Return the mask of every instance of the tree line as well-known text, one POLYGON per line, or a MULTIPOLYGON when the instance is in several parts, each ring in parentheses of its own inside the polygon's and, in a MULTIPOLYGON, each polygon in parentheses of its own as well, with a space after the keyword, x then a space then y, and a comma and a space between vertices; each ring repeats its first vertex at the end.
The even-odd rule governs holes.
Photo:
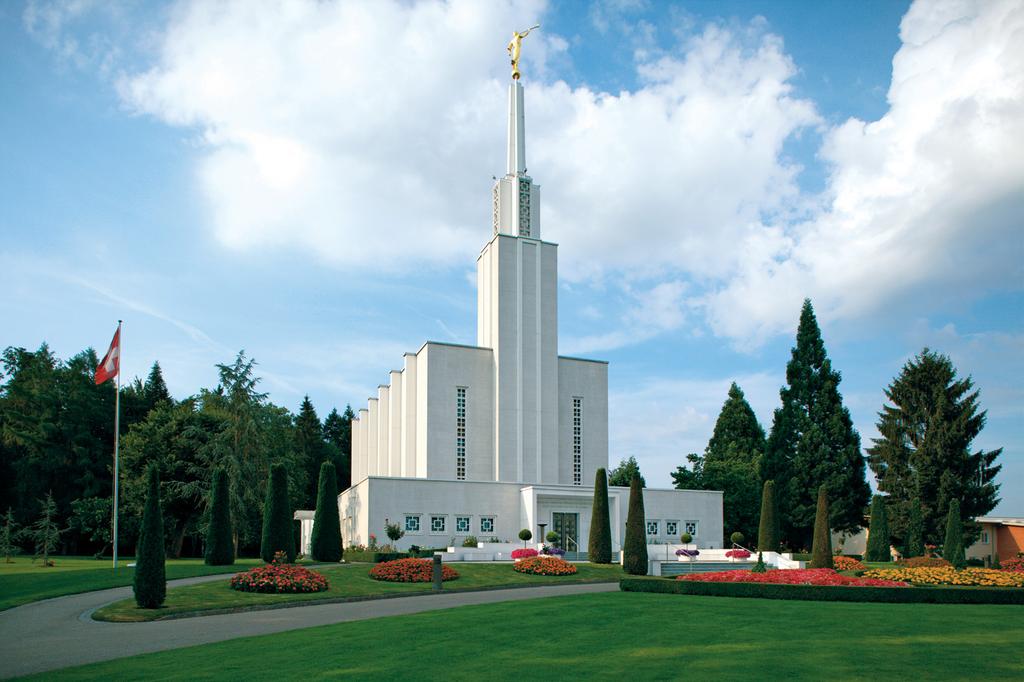
MULTIPOLYGON (((170 395, 157 361, 144 381, 137 378, 121 387, 119 544, 129 553, 138 538, 146 491, 147 466, 154 463, 159 475, 166 548, 169 556, 202 555, 202 536, 208 522, 213 473, 225 471, 235 547, 241 552, 251 554, 259 548, 262 521, 260 513, 272 464, 284 464, 291 508, 314 508, 321 464, 327 460, 335 467, 339 491, 350 486, 350 428, 354 414, 349 406, 341 414, 334 408, 322 422, 307 395, 296 414, 269 401, 266 393, 260 392, 255 361, 241 351, 230 364, 217 364, 218 384, 179 401, 170 395)), ((52 495, 55 518, 61 520, 60 552, 77 554, 106 552, 111 543, 114 383, 93 384, 98 355, 90 348, 63 362, 44 343, 37 351, 8 347, 3 353, 0 369, 0 510, 8 510, 13 524, 26 526, 39 517, 44 501, 52 495)))
MULTIPOLYGON (((1002 450, 972 450, 971 443, 983 429, 986 417, 970 377, 959 378, 950 358, 927 348, 905 364, 884 393, 888 401, 878 414, 878 436, 863 454, 860 439, 838 388, 842 377, 830 362, 810 300, 805 300, 780 397, 781 405, 775 409, 770 431, 766 434, 737 384, 732 383, 704 454, 689 453, 687 466, 680 466, 671 474, 677 489, 723 490, 725 537, 737 531, 747 538, 758 537, 762 488, 771 480, 777 511, 778 538, 783 546, 795 550, 811 548, 820 489, 827 495, 830 530, 856 532, 865 525, 871 493, 866 474, 868 466, 874 474, 893 543, 902 548, 918 533, 925 544, 942 545, 951 508, 955 509, 963 523, 965 544, 976 542, 981 528, 972 520, 991 511, 999 503, 996 460, 1002 450)), ((639 470, 631 458, 611 473, 622 473, 622 486, 639 470)))

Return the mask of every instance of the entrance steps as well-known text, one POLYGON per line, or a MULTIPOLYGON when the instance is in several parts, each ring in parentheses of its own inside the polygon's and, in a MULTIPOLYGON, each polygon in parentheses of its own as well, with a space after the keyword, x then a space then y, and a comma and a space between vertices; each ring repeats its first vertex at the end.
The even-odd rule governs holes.
POLYGON ((730 570, 750 570, 757 563, 753 561, 696 561, 690 562, 684 561, 661 562, 661 576, 675 576, 690 573, 697 573, 714 572, 730 570))

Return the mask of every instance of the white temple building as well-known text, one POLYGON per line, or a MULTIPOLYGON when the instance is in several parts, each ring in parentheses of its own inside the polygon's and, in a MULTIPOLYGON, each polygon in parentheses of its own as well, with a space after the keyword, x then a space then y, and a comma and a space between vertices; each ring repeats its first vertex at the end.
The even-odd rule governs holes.
MULTIPOLYGON (((608 467, 608 362, 558 355, 558 314, 557 245, 542 240, 540 189, 526 173, 523 85, 516 79, 509 84, 507 173, 492 187, 493 231, 477 258, 477 346, 428 341, 403 358, 352 423, 352 486, 338 495, 344 546, 367 544, 371 535, 386 543, 385 522, 398 523, 405 531, 398 548, 458 546, 470 535, 482 542, 518 542, 519 530, 527 528, 539 539, 539 523, 559 533, 567 551, 586 552, 596 470, 608 467)), ((691 532, 698 547, 723 547, 722 494, 718 491, 644 490, 649 543, 678 543, 681 532, 691 532)), ((609 488, 613 550, 619 551, 624 534, 629 489, 609 488)))

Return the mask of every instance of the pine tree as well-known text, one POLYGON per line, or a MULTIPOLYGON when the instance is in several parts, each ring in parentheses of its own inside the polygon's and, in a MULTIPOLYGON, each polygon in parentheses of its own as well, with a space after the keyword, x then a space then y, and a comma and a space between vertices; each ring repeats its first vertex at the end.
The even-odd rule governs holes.
POLYGON ((35 555, 33 560, 42 559, 44 568, 52 565, 49 556, 56 551, 62 532, 59 528, 57 521, 57 506, 51 493, 47 493, 46 497, 39 501, 42 507, 41 514, 37 521, 21 531, 21 535, 30 539, 35 549, 35 555))
POLYGON ((18 525, 15 520, 12 508, 9 507, 4 517, 4 523, 2 531, 0 531, 0 550, 3 554, 5 559, 5 563, 13 563, 12 556, 20 553, 20 548, 13 542, 19 533, 18 525))
POLYGON ((871 562, 887 562, 891 560, 890 545, 890 535, 887 517, 886 500, 882 495, 873 495, 870 514, 870 526, 866 551, 865 560, 871 562))
POLYGON ((691 469, 680 466, 672 475, 677 489, 723 490, 723 512, 725 528, 737 530, 752 537, 757 527, 759 496, 758 486, 760 462, 765 450, 765 433, 739 386, 733 383, 715 425, 714 431, 703 456, 689 455, 691 469))
POLYGON ((287 473, 285 466, 281 464, 271 466, 264 507, 261 547, 261 557, 267 563, 272 563, 276 552, 285 552, 287 563, 293 563, 295 556, 295 547, 292 532, 292 513, 289 499, 287 473))
POLYGON ((300 465, 304 470, 305 488, 302 497, 299 501, 300 508, 307 509, 317 502, 318 478, 322 462, 328 458, 327 444, 324 438, 323 429, 313 405, 307 394, 301 404, 299 413, 294 419, 296 447, 300 465))
POLYGON ((144 385, 143 394, 145 401, 150 409, 152 409, 162 402, 173 403, 173 401, 164 380, 160 366, 158 362, 154 362, 144 385))
POLYGON ((625 572, 632 575, 646 575, 648 571, 648 556, 646 542, 645 513, 643 495, 643 488, 640 477, 636 475, 630 483, 630 492, 626 525, 626 531, 623 546, 623 567, 625 572))
POLYGON ((230 512, 230 494, 228 478, 226 473, 223 469, 219 469, 214 472, 208 527, 206 533, 205 556, 205 564, 210 565, 232 565, 235 559, 234 553, 233 534, 230 512))
POLYGON ((339 491, 343 491, 351 487, 351 422, 356 417, 350 405, 346 405, 344 413, 339 415, 335 408, 324 421, 324 437, 337 448, 339 455, 336 464, 339 491))
POLYGON ((824 484, 819 488, 817 500, 815 520, 813 534, 812 558, 810 568, 834 568, 831 539, 831 530, 829 524, 829 504, 827 488, 824 484))
POLYGON ((160 500, 159 473, 156 463, 149 465, 147 476, 147 493, 138 543, 136 564, 133 585, 135 600, 139 608, 156 609, 163 604, 166 594, 165 556, 165 544, 162 514, 160 500))
MULTIPOLYGON (((868 460, 881 491, 888 492, 892 514, 890 520, 894 537, 904 540, 913 510, 921 510, 924 541, 937 545, 943 534, 943 521, 953 500, 960 502, 963 518, 972 519, 990 512, 998 503, 996 476, 1002 467, 994 463, 1002 450, 971 452, 971 443, 985 426, 986 412, 979 411, 978 396, 970 377, 960 380, 950 358, 925 348, 922 353, 906 363, 885 392, 889 404, 883 406, 877 425, 880 436, 868 450, 868 460)), ((965 543, 970 544, 977 540, 981 528, 972 521, 965 529, 965 543)))
POLYGON ((777 509, 775 499, 775 485, 773 480, 766 480, 763 486, 759 523, 757 547, 759 551, 778 551, 779 535, 777 509))
POLYGON ((613 486, 626 487, 632 485, 633 478, 639 478, 641 487, 646 487, 646 483, 640 472, 639 466, 635 457, 631 456, 627 459, 623 459, 618 466, 611 470, 608 475, 608 485, 613 486))
POLYGON ((336 473, 334 465, 326 461, 321 464, 319 476, 318 494, 311 539, 311 555, 314 560, 324 562, 337 562, 341 560, 343 552, 341 534, 336 473))
POLYGON ((830 501, 831 527, 837 530, 852 531, 859 529, 871 493, 865 477, 865 463, 860 451, 860 440, 838 389, 842 375, 831 367, 810 300, 804 300, 796 339, 787 368, 787 385, 780 390, 782 406, 776 410, 761 469, 762 480, 774 480, 783 538, 792 546, 805 546, 810 539, 815 511, 815 494, 821 485, 827 486, 830 501))
POLYGON ((913 503, 910 509, 909 517, 904 537, 905 537, 902 554, 904 558, 924 556, 923 523, 921 508, 918 500, 914 498, 913 503))
POLYGON ((943 557, 952 564, 955 569, 960 570, 966 567, 966 562, 963 538, 962 519, 960 513, 960 505, 958 500, 954 499, 950 501, 947 519, 945 537, 943 547, 943 557))
POLYGON ((611 538, 606 469, 600 468, 596 471, 590 530, 588 544, 588 558, 591 563, 602 564, 611 564, 611 538))

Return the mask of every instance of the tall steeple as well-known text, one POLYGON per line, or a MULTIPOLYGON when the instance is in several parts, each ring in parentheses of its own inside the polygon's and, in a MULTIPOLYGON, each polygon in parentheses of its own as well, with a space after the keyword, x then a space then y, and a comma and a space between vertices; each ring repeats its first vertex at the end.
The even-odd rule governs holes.
POLYGON ((519 78, 514 78, 508 87, 508 130, 506 175, 495 182, 492 192, 493 214, 493 233, 535 239, 540 239, 540 189, 526 173, 524 90, 519 78))
POLYGON ((524 100, 523 87, 519 80, 515 79, 509 86, 509 106, 507 161, 507 175, 524 176, 526 171, 525 160, 525 133, 524 100))

